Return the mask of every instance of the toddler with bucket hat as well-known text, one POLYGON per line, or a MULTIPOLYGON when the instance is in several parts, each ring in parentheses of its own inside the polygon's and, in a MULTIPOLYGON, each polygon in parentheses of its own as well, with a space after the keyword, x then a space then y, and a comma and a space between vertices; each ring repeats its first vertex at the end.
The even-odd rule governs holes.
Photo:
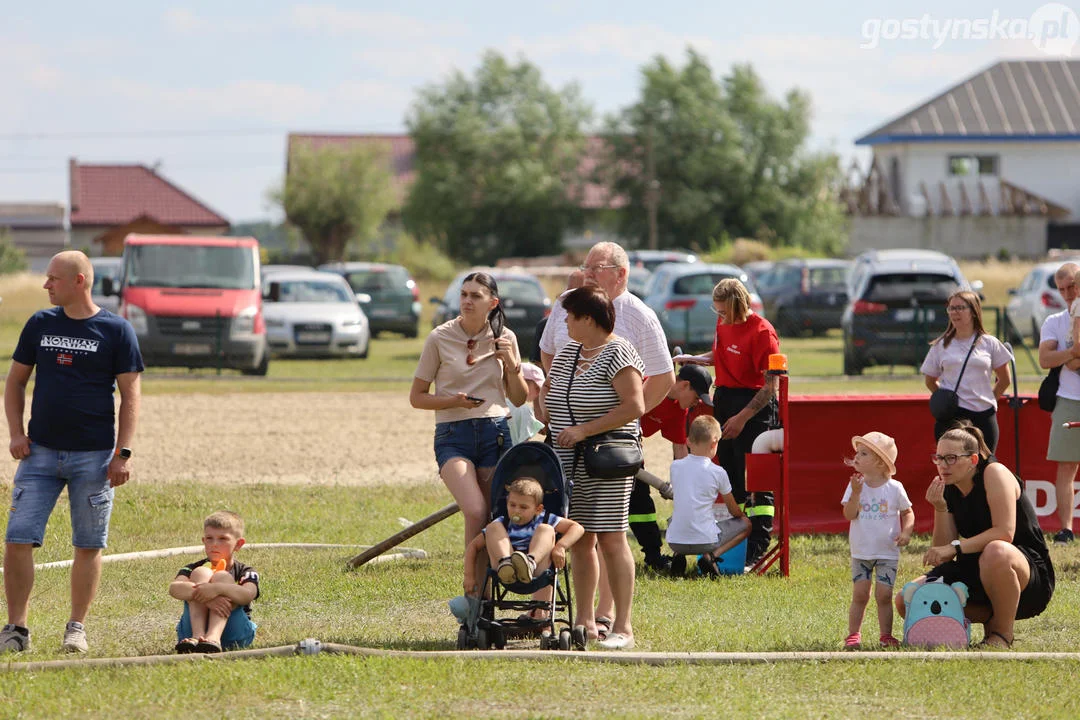
POLYGON ((881 647, 896 647, 900 643, 892 634, 893 615, 892 592, 896 579, 901 548, 909 543, 914 527, 914 514, 911 503, 902 484, 895 479, 897 451, 895 439, 883 433, 874 431, 851 439, 855 457, 845 459, 845 464, 854 469, 842 499, 844 516, 850 521, 849 536, 853 590, 848 622, 848 635, 844 643, 844 649, 859 649, 861 645, 861 627, 873 584, 879 623, 881 647))

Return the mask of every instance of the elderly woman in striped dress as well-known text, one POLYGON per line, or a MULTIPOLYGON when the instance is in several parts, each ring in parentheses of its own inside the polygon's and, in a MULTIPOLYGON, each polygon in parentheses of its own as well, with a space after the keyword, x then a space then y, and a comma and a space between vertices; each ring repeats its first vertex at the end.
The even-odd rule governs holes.
POLYGON ((599 575, 597 548, 605 560, 615 601, 615 625, 600 646, 609 649, 628 649, 634 646, 631 613, 636 568, 627 539, 629 501, 634 479, 590 479, 576 450, 577 444, 589 436, 614 430, 637 432, 637 420, 644 411, 642 362, 635 348, 626 340, 613 334, 615 311, 606 293, 598 287, 581 287, 565 295, 562 302, 567 314, 566 322, 571 341, 554 357, 544 390, 550 432, 566 478, 573 482, 569 516, 585 528, 585 536, 573 547, 573 572, 577 612, 576 625, 583 625, 590 639, 597 637, 593 602, 599 575))

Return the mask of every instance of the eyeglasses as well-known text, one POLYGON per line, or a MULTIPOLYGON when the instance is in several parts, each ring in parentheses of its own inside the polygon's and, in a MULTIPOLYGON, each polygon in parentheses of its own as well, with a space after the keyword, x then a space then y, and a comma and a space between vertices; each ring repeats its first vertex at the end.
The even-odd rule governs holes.
POLYGON ((717 307, 717 305, 715 304, 711 306, 712 312, 716 315, 723 317, 726 317, 727 313, 727 309, 726 306, 717 307))
POLYGON ((587 265, 583 264, 579 266, 580 271, 597 273, 606 269, 613 269, 620 266, 613 264, 601 264, 587 265))
POLYGON ((953 466, 960 458, 969 457, 972 455, 970 454, 959 455, 955 454, 949 454, 945 455, 931 454, 930 458, 932 463, 936 465, 953 466))
POLYGON ((971 309, 970 305, 964 304, 966 305, 951 305, 947 306, 947 312, 954 313, 958 313, 966 311, 971 309))
POLYGON ((480 361, 495 355, 494 351, 492 351, 478 355, 474 357, 473 350, 477 347, 478 341, 474 338, 469 338, 466 343, 466 347, 468 351, 466 359, 467 366, 471 366, 480 361))

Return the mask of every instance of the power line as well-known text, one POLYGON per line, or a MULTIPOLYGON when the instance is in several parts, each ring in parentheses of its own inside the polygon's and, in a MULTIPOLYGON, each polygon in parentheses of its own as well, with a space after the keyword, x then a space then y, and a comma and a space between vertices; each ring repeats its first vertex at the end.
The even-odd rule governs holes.
MULTIPOLYGON (((153 139, 176 138, 225 137, 248 137, 285 134, 292 132, 338 134, 335 130, 300 130, 283 126, 273 127, 210 130, 126 130, 19 132, 0 133, 0 140, 35 140, 114 139, 153 139)), ((369 134, 379 132, 404 132, 400 125, 385 125, 365 128, 352 128, 339 134, 369 134)))

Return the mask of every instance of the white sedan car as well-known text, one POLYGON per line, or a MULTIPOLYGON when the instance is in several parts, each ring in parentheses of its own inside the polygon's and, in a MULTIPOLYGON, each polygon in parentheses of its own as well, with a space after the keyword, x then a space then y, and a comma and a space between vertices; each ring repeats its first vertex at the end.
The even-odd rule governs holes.
POLYGON ((1058 268, 1067 261, 1080 262, 1078 258, 1067 258, 1061 260, 1037 264, 1024 278, 1020 286, 1008 291, 1010 298, 1005 311, 1016 333, 1011 339, 1015 341, 1021 336, 1032 336, 1034 345, 1038 346, 1042 323, 1048 316, 1067 309, 1064 301, 1056 286, 1054 276, 1058 268))
POLYGON ((370 342, 370 330, 368 320, 347 282, 340 275, 312 270, 282 270, 263 277, 264 313, 270 350, 276 355, 298 357, 368 357, 370 342))

